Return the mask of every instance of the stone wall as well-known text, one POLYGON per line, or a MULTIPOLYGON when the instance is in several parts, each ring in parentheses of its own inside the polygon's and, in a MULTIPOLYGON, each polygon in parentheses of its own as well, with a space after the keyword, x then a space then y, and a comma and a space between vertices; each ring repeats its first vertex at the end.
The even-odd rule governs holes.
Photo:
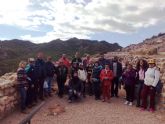
POLYGON ((19 99, 18 93, 16 89, 16 74, 14 73, 8 73, 6 74, 1 77, 0 78, 0 119, 1 119, 7 115, 15 109, 18 102, 18 97, 19 99))

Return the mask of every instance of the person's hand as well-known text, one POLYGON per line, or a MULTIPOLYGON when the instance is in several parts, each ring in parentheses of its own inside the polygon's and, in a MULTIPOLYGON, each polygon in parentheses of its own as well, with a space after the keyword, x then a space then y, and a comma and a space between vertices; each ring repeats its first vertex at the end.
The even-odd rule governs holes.
POLYGON ((78 93, 78 96, 81 96, 81 93, 78 93))
POLYGON ((74 91, 75 95, 77 93, 75 89, 74 91))
POLYGON ((156 87, 151 86, 150 89, 152 90, 156 87))
POLYGON ((29 87, 24 87, 27 92, 28 88, 29 87))
POLYGON ((32 88, 34 88, 34 84, 32 84, 32 88))

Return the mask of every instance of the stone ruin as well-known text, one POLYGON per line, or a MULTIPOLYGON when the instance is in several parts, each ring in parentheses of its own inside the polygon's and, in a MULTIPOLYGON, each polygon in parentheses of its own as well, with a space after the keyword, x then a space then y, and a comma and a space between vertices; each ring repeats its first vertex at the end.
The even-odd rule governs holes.
POLYGON ((164 55, 151 55, 153 56, 145 55, 138 55, 132 54, 128 52, 112 52, 108 53, 104 56, 107 58, 112 59, 113 56, 117 56, 122 59, 123 59, 124 63, 125 62, 127 61, 132 63, 135 68, 136 63, 136 59, 137 60, 140 58, 144 58, 146 60, 153 58, 156 59, 157 68, 158 67, 160 68, 161 78, 160 76, 161 81, 164 85, 163 86, 162 93, 160 95, 160 101, 158 107, 157 105, 157 109, 165 111, 165 59, 164 55))
POLYGON ((11 112, 15 109, 18 103, 19 99, 19 97, 16 86, 16 73, 8 73, 6 74, 1 77, 0 78, 0 119, 1 119, 11 112))

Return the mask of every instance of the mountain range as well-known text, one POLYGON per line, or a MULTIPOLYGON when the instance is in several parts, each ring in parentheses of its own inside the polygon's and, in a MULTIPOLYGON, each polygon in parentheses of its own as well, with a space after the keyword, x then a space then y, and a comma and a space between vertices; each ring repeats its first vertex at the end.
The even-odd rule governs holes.
POLYGON ((64 53, 71 59, 74 55, 76 51, 78 51, 82 57, 85 53, 93 55, 95 54, 102 53, 111 52, 122 48, 121 46, 116 43, 112 44, 105 41, 87 40, 83 39, 71 38, 71 39, 64 41, 63 41, 59 39, 48 42, 49 43, 36 44, 29 41, 25 41, 16 39, 12 40, 0 41, 0 75, 1 75, 8 72, 14 71, 17 69, 19 61, 22 60, 27 60, 27 58, 32 57, 36 57, 36 56, 38 52, 42 52, 46 55, 44 56, 52 56, 54 60, 56 60, 64 53))

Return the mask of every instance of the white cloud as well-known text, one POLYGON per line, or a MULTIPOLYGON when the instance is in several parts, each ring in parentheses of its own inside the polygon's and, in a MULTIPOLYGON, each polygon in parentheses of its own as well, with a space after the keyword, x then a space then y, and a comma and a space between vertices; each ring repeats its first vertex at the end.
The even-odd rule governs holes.
POLYGON ((42 37, 34 37, 30 34, 31 35, 20 36, 24 39, 29 39, 33 41, 49 41, 57 38, 66 39, 71 37, 86 38, 90 38, 90 35, 95 33, 105 31, 109 32, 130 33, 135 32, 139 29, 144 27, 148 27, 154 25, 156 25, 165 19, 165 4, 163 0, 36 0, 9 0, 3 1, 5 0, 0 0, 0 24, 6 24, 15 25, 33 30, 37 30, 37 28, 43 24, 49 25, 53 27, 53 30, 42 37), (32 10, 28 8, 29 6, 36 8, 32 10), (41 6, 38 10, 36 5, 41 6))

